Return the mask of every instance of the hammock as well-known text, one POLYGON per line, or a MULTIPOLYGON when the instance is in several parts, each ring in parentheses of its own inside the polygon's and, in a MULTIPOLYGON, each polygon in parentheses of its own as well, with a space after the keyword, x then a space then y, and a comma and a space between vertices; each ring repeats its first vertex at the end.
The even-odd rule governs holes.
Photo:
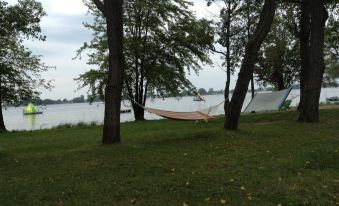
POLYGON ((175 120, 192 121, 204 121, 208 122, 209 120, 213 118, 213 116, 217 111, 219 106, 220 106, 225 102, 222 102, 219 104, 200 111, 190 112, 176 112, 163 110, 145 107, 136 102, 134 102, 148 112, 162 117, 175 120))
MULTIPOLYGON (((199 111, 191 112, 179 112, 169 111, 157 109, 146 107, 140 104, 134 100, 129 99, 146 111, 153 114, 166 118, 175 120, 194 121, 204 121, 208 122, 211 119, 218 114, 218 109, 224 102, 224 101, 214 106, 199 111)), ((244 112, 246 113, 250 112, 271 111, 276 111, 280 110, 292 89, 293 88, 288 89, 275 92, 265 93, 257 93, 254 99, 249 103, 244 112)))

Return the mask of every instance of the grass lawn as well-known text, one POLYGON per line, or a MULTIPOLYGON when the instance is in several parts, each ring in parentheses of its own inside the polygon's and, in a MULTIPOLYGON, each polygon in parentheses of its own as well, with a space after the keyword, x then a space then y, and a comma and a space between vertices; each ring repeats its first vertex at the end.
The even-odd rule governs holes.
POLYGON ((122 144, 117 146, 100 146, 101 127, 87 127, 49 130, 43 131, 0 134, 0 206, 22 205, 162 205, 194 206, 199 205, 310 205, 339 205, 339 109, 321 110, 321 122, 317 124, 296 124, 297 113, 293 112, 271 114, 247 115, 242 117, 240 130, 235 132, 227 132, 222 129, 223 120, 219 119, 208 124, 200 123, 169 121, 150 121, 122 124, 122 144))

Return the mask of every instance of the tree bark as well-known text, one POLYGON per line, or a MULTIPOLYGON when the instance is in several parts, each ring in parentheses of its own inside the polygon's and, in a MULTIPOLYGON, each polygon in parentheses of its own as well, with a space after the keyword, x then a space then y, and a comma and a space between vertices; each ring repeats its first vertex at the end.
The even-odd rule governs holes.
POLYGON ((143 108, 138 105, 134 103, 133 106, 134 116, 136 121, 141 121, 145 120, 144 116, 144 112, 145 113, 143 108))
POLYGON ((109 64, 108 81, 106 86, 105 97, 105 112, 103 134, 102 143, 107 144, 120 143, 120 117, 121 101, 121 97, 123 82, 123 74, 124 70, 123 67, 124 63, 123 50, 123 15, 122 10, 123 0, 104 0, 104 14, 106 18, 107 27, 107 31, 109 54, 109 64))
POLYGON ((282 72, 280 70, 281 67, 274 69, 274 71, 272 75, 272 79, 275 83, 276 88, 280 91, 281 90, 287 89, 285 87, 285 85, 284 76, 282 72))
POLYGON ((227 69, 227 78, 225 87, 224 96, 225 101, 224 104, 225 119, 224 124, 225 129, 227 125, 227 119, 229 115, 230 111, 230 104, 229 95, 230 87, 231 75, 231 71, 227 69))
POLYGON ((252 73, 251 80, 251 94, 252 100, 254 98, 255 94, 255 89, 254 80, 254 76, 252 73))
POLYGON ((0 134, 1 132, 5 132, 7 131, 5 125, 3 116, 2 107, 2 88, 1 75, 0 77, 0 134))
POLYGON ((311 20, 310 29, 311 33, 310 37, 309 62, 309 70, 305 84, 304 91, 303 104, 300 111, 299 120, 301 122, 319 122, 319 102, 324 71, 325 70, 324 57, 324 50, 325 28, 325 24, 328 17, 328 14, 324 4, 324 0, 312 0, 310 3, 310 14, 311 20))
POLYGON ((226 34, 227 32, 226 39, 226 50, 227 48, 226 55, 226 66, 227 64, 226 73, 227 76, 224 94, 224 98, 225 100, 224 105, 225 119, 224 123, 224 127, 226 127, 227 123, 227 118, 229 114, 229 109, 230 104, 229 95, 230 91, 231 75, 231 66, 230 47, 230 42, 231 18, 231 3, 229 0, 227 5, 228 9, 227 14, 228 12, 228 20, 226 28, 226 34))
POLYGON ((283 75, 284 74, 279 73, 281 74, 278 76, 278 83, 277 81, 278 85, 278 89, 279 91, 282 90, 286 89, 285 86, 283 75))
POLYGON ((230 111, 229 115, 227 119, 226 129, 232 130, 236 130, 238 128, 238 124, 243 104, 248 88, 250 80, 253 74, 255 62, 257 61, 258 56, 258 52, 263 42, 267 36, 270 30, 273 20, 275 13, 277 1, 275 0, 265 0, 264 6, 260 15, 260 19, 255 32, 247 44, 245 50, 245 56, 239 73, 237 82, 232 98, 230 105, 230 111))
POLYGON ((309 63, 310 63, 309 55, 310 45, 310 17, 309 4, 308 0, 303 0, 301 7, 300 31, 299 37, 300 43, 300 57, 301 62, 300 81, 300 100, 298 108, 299 111, 301 111, 303 105, 305 93, 305 81, 307 80, 310 67, 309 63))
MULTIPOLYGON (((251 4, 250 2, 246 2, 246 3, 248 7, 246 12, 247 18, 247 23, 246 27, 247 35, 247 40, 249 41, 251 37, 251 33, 250 30, 251 26, 250 11, 249 4, 251 4)), ((255 94, 254 76, 252 73, 251 82, 251 95, 252 99, 254 98, 255 94)))

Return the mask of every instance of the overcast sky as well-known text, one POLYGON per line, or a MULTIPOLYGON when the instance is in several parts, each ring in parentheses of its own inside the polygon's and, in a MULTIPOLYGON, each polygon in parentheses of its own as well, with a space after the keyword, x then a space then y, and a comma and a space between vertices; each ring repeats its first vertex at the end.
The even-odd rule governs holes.
MULTIPOLYGON (((87 89, 77 90, 78 86, 74 79, 92 67, 87 65, 85 56, 80 60, 73 60, 77 49, 85 42, 91 40, 91 32, 87 30, 83 27, 82 22, 90 21, 92 17, 87 15, 87 9, 82 2, 82 0, 40 0, 48 16, 44 17, 42 21, 43 34, 47 36, 47 41, 43 42, 35 41, 26 43, 26 46, 30 48, 35 54, 43 56, 43 61, 48 65, 57 67, 43 74, 46 79, 53 79, 55 88, 51 91, 42 91, 42 98, 60 99, 65 98, 73 98, 82 94, 86 95, 87 89)), ((224 88, 224 85, 226 77, 224 72, 217 66, 220 65, 220 58, 216 55, 211 55, 211 58, 217 63, 213 66, 203 66, 204 70, 199 73, 199 75, 192 74, 188 77, 196 87, 220 89, 224 88)), ((192 8, 198 17, 212 18, 214 14, 218 14, 219 6, 207 7, 205 0, 193 0, 195 5, 192 8)), ((6 0, 12 4, 18 0, 6 0)), ((232 81, 232 87, 234 87, 234 81, 232 81)))

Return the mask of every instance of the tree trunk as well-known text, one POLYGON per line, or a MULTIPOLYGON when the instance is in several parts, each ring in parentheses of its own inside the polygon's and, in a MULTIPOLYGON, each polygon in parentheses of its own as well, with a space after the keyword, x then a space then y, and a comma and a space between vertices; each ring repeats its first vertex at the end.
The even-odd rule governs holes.
POLYGON ((325 70, 324 57, 324 48, 325 28, 325 24, 328 17, 328 14, 324 5, 324 0, 312 0, 310 3, 310 14, 311 20, 310 29, 311 33, 310 40, 310 48, 309 52, 310 68, 309 72, 305 81, 304 94, 303 104, 300 111, 299 120, 301 122, 315 122, 319 121, 319 102, 324 71, 325 70))
POLYGON ((249 41, 246 46, 245 52, 245 56, 242 63, 241 69, 239 73, 237 82, 232 98, 230 105, 230 112, 228 117, 227 122, 226 128, 230 130, 234 130, 238 128, 238 124, 243 104, 248 88, 250 80, 253 74, 255 62, 257 61, 258 56, 258 52, 262 44, 269 32, 272 24, 275 13, 277 1, 275 0, 265 0, 264 6, 260 15, 260 19, 255 32, 249 41))
POLYGON ((122 10, 123 0, 104 0, 105 14, 107 26, 107 31, 109 54, 109 64, 108 81, 106 86, 105 97, 105 112, 103 134, 102 143, 107 144, 120 143, 120 120, 121 98, 122 89, 123 81, 123 66, 124 62, 123 51, 123 27, 122 10))
POLYGON ((229 114, 229 109, 230 104, 229 95, 230 91, 231 75, 231 66, 230 47, 230 40, 231 14, 231 3, 229 0, 228 5, 228 12, 227 10, 228 16, 228 20, 226 28, 227 29, 226 42, 226 50, 227 48, 226 55, 226 66, 227 64, 226 73, 227 77, 224 94, 224 98, 225 100, 224 105, 225 119, 224 124, 224 128, 226 128, 227 122, 227 118, 229 114))
POLYGON ((5 132, 7 131, 5 125, 3 117, 2 106, 2 87, 1 76, 0 78, 0 134, 1 132, 5 132))
POLYGON ((285 86, 283 75, 284 74, 279 73, 281 74, 278 76, 278 89, 279 91, 282 90, 286 89, 285 86))
POLYGON ((225 100, 224 105, 225 119, 224 124, 224 128, 226 128, 227 124, 227 119, 229 115, 230 109, 229 111, 230 107, 229 95, 230 79, 228 75, 227 78, 224 94, 224 98, 225 100))
MULTIPOLYGON (((246 3, 248 8, 247 9, 246 13, 247 17, 247 23, 246 27, 247 35, 247 41, 249 41, 251 37, 250 28, 251 28, 251 24, 250 13, 249 4, 250 4, 252 3, 247 1, 246 3)), ((255 89, 254 80, 254 76, 252 73, 251 80, 251 98, 253 99, 255 95, 255 89)))
POLYGON ((255 89, 254 80, 254 76, 252 73, 251 80, 251 94, 252 100, 254 98, 255 94, 255 89))
MULTIPOLYGON (((286 89, 285 86, 284 76, 283 73, 279 70, 281 69, 275 69, 272 75, 272 79, 274 82, 276 87, 279 91, 282 90, 286 89)), ((279 68, 281 68, 280 66, 279 68)))
POLYGON ((144 112, 145 113, 143 108, 138 105, 134 103, 133 106, 134 116, 136 121, 141 121, 145 120, 144 116, 144 112))
POLYGON ((300 29, 300 33, 299 37, 300 43, 300 57, 301 62, 300 81, 300 100, 298 108, 299 111, 301 111, 304 100, 305 92, 305 82, 308 77, 308 75, 310 68, 309 64, 310 62, 309 56, 310 38, 310 17, 309 4, 308 0, 303 0, 302 4, 301 5, 301 10, 300 29))
MULTIPOLYGON (((225 101, 224 104, 225 119, 224 124, 224 128, 226 128, 227 124, 227 119, 229 115, 230 109, 230 105, 229 94, 230 90, 231 74, 231 70, 229 66, 227 69, 227 78, 225 87, 224 96, 225 101)), ((227 64, 229 64, 228 62, 227 64)))

